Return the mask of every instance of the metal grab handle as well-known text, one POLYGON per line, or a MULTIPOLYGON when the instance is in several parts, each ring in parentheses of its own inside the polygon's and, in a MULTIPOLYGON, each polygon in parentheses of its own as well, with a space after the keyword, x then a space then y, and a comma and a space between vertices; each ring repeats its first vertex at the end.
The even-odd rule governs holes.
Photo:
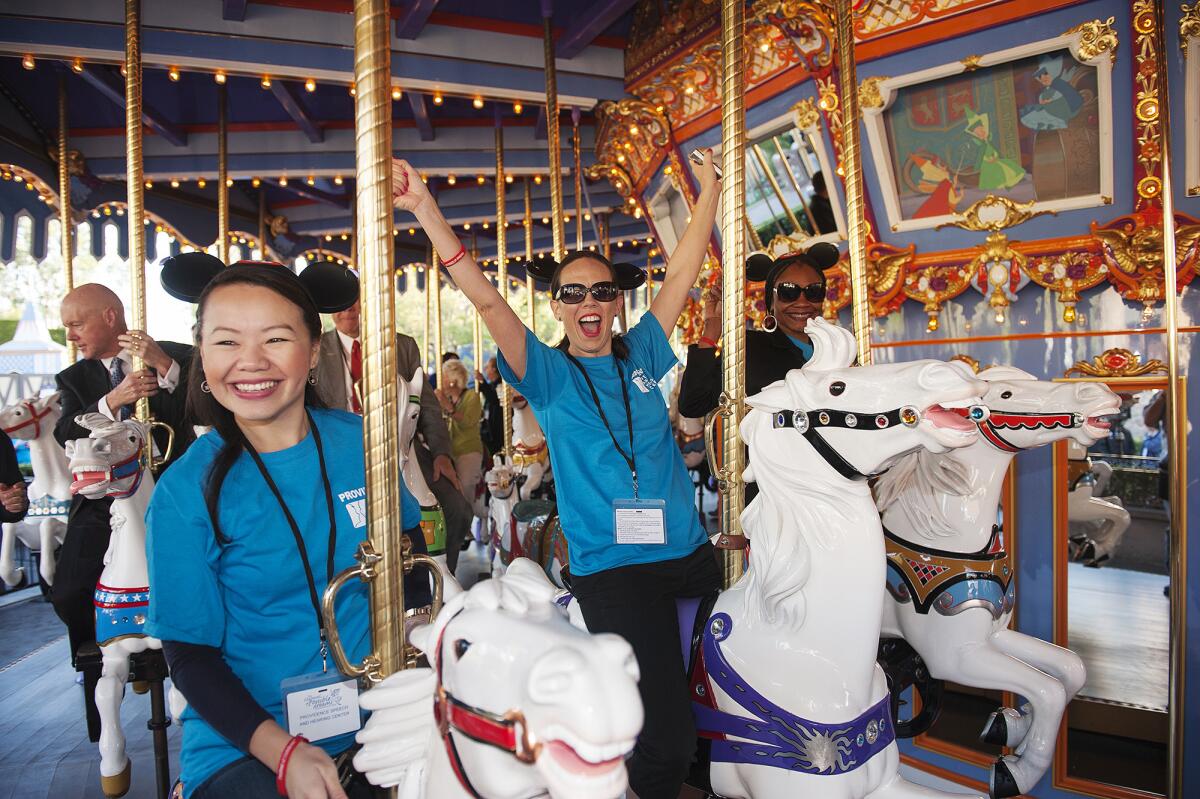
POLYGON ((371 684, 379 681, 383 678, 379 673, 379 659, 374 653, 370 654, 358 665, 351 664, 342 644, 336 618, 335 603, 337 595, 343 586, 355 577, 364 582, 369 582, 377 576, 376 566, 381 559, 368 540, 360 543, 356 556, 359 563, 338 573, 328 584, 322 596, 321 610, 327 633, 330 652, 339 670, 344 674, 358 678, 366 678, 371 684))
POLYGON ((706 455, 709 465, 710 472, 715 475, 718 467, 718 463, 716 458, 715 445, 716 432, 715 431, 717 420, 722 416, 719 410, 711 413, 706 419, 704 423, 704 438, 706 455))
MULTIPOLYGON (((149 467, 153 470, 163 467, 170 458, 173 452, 176 434, 174 428, 165 422, 150 418, 147 424, 151 439, 154 428, 162 428, 166 430, 168 434, 168 439, 165 451, 160 456, 156 461, 151 454, 149 467)), ((149 452, 153 452, 152 445, 149 452)))

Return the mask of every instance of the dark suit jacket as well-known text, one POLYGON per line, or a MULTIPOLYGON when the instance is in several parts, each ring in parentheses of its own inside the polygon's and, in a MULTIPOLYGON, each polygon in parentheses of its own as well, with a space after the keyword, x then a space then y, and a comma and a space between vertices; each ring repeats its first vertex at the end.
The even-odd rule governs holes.
MULTIPOLYGON (((746 334, 746 353, 745 392, 747 397, 754 395, 770 384, 784 378, 789 371, 803 366, 807 359, 778 327, 773 333, 749 329, 746 334)), ((702 418, 717 407, 722 387, 722 365, 717 349, 689 346, 686 365, 681 381, 678 408, 681 415, 692 418, 702 418)))
MULTIPOLYGON (((62 399, 63 413, 55 426, 54 435, 59 444, 65 446, 66 441, 88 437, 90 431, 75 423, 76 417, 89 412, 98 412, 98 402, 111 390, 109 373, 99 360, 87 359, 76 362, 56 375, 56 383, 62 399)), ((162 390, 150 399, 150 408, 155 419, 169 424, 175 431, 175 442, 168 466, 180 457, 195 437, 191 422, 184 414, 192 347, 172 342, 158 342, 164 351, 180 365, 180 380, 174 391, 169 393, 162 390)), ((77 496, 72 505, 72 519, 80 503, 95 507, 107 517, 109 501, 105 500, 89 501, 77 496)), ((168 436, 165 431, 155 429, 154 436, 160 451, 165 451, 168 436)))
MULTIPOLYGON (((316 374, 318 395, 325 404, 333 408, 346 409, 350 406, 346 394, 345 361, 337 331, 331 330, 322 334, 316 374)), ((421 412, 418 422, 418 431, 433 455, 450 455, 451 451, 448 429, 428 376, 425 377, 421 397, 421 412)), ((419 348, 413 338, 404 334, 397 334, 397 371, 408 382, 422 366, 419 348)))
MULTIPOLYGON (((19 468, 14 445, 8 435, 0 429, 0 483, 12 486, 25 480, 19 468)), ((14 523, 19 521, 25 516, 25 512, 11 513, 0 506, 0 522, 7 523, 14 523)))

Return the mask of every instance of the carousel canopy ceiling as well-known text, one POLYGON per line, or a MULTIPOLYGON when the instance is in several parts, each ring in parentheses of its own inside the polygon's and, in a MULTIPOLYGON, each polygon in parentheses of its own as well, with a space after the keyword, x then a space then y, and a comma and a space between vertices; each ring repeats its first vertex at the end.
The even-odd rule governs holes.
MULTIPOLYGON (((232 229, 256 233, 259 193, 264 192, 268 218, 286 217, 290 247, 273 237, 282 255, 322 247, 348 254, 354 190, 353 5, 347 0, 196 0, 192 2, 143 2, 144 144, 147 208, 198 245, 216 237, 218 80, 227 87, 232 229)), ((542 1, 408 0, 393 3, 394 151, 424 173, 452 223, 475 234, 482 259, 495 257, 495 125, 503 126, 505 171, 516 178, 506 189, 508 219, 519 222, 524 212, 523 181, 531 178, 535 252, 551 247, 542 32, 542 1)), ((7 0, 0 9, 0 144, 10 152, 0 160, 35 171, 52 187, 58 185, 49 153, 58 131, 58 85, 66 82, 70 147, 80 153, 72 200, 79 213, 123 199, 125 166, 123 51, 123 3, 118 0, 7 0)), ((624 97, 624 51, 634 0, 560 3, 554 9, 565 211, 573 217, 572 108, 577 110, 584 168, 594 164, 594 108, 600 101, 624 97)), ((608 182, 585 183, 585 247, 598 241, 594 214, 612 210, 611 237, 646 254, 646 221, 621 212, 622 200, 608 182)), ((426 242, 410 216, 397 213, 398 263, 422 257, 426 242)), ((524 253, 524 235, 519 226, 508 229, 508 253, 524 253)), ((568 243, 574 244, 573 224, 567 228, 568 243)))

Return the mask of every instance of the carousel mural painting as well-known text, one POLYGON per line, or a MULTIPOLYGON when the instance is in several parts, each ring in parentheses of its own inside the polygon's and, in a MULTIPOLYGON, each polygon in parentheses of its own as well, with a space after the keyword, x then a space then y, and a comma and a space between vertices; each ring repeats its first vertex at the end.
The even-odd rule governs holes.
MULTIPOLYGON (((701 192, 694 152, 712 148, 722 173, 720 211, 701 274, 669 339, 681 363, 705 334, 705 308, 720 307, 721 399, 714 413, 685 427, 697 512, 717 546, 724 588, 711 605, 684 609, 680 644, 704 756, 690 780, 717 797, 1009 796, 1150 799, 1200 794, 1197 707, 1200 558, 1188 535, 1196 525, 1192 416, 1200 409, 1187 384, 1200 325, 1194 285, 1200 242, 1200 4, 1107 0, 945 0, 935 4, 872 0, 612 0, 489 4, 472 0, 151 3, 11 0, 0 14, 0 338, 29 302, 57 337, 58 301, 72 286, 101 281, 122 298, 131 327, 190 342, 194 311, 159 288, 163 260, 184 251, 353 269, 362 287, 361 331, 346 349, 346 389, 364 418, 366 527, 357 567, 337 575, 324 599, 333 665, 360 680, 369 718, 355 763, 371 781, 410 796, 507 796, 516 788, 569 797, 621 797, 643 716, 637 659, 621 639, 587 633, 569 592, 571 551, 555 505, 554 444, 523 399, 492 374, 496 346, 412 215, 393 207, 393 158, 413 164, 460 239, 536 337, 553 345, 564 335, 547 291, 525 264, 583 249, 644 269, 647 287, 624 296, 616 325, 631 330, 654 301, 701 192), (750 331, 767 322, 766 286, 745 276, 749 256, 800 253, 817 241, 836 244, 806 366, 749 397, 750 331), (371 596, 371 655, 350 663, 332 612, 338 593, 362 580, 371 596), (429 557, 414 553, 400 527, 400 478, 418 495, 429 557), (462 359, 480 410, 445 403, 444 357, 462 359), (405 607, 399 576, 434 569, 432 606, 405 607), (465 540, 452 575, 444 547, 465 540)), ((130 625, 86 652, 69 653, 56 619, 37 626, 28 545, 6 534, 3 559, 16 601, 2 605, 0 796, 167 796, 187 726, 165 716, 162 651, 136 627, 143 579, 139 516, 166 454, 138 446, 136 491, 114 503, 114 544, 96 596, 97 620, 130 625)), ((127 422, 85 416, 90 436, 71 446, 79 493, 125 493, 124 431, 145 443, 146 404, 127 422)), ((0 375, 6 428, 24 453, 22 412, 54 414, 54 373, 0 375)), ((34 435, 31 487, 61 503, 68 454, 34 435)), ((73 568, 57 522, 30 513, 47 585, 73 568)), ((665 404, 679 391, 674 376, 659 386, 665 404)))

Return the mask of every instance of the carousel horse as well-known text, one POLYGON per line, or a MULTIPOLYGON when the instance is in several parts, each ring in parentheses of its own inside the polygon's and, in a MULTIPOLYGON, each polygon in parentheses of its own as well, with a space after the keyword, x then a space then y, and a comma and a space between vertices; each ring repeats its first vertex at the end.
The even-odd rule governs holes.
POLYGON ((518 521, 517 529, 519 538, 523 542, 524 556, 539 564, 555 586, 564 587, 562 572, 569 562, 566 539, 562 533, 560 520, 554 503, 537 500, 527 500, 517 504, 513 511, 518 521))
POLYGON ((23 569, 14 565, 15 541, 19 540, 31 551, 41 553, 39 569, 42 580, 49 586, 53 584, 57 549, 66 534, 66 521, 71 502, 70 475, 66 456, 52 434, 62 410, 60 395, 56 393, 45 397, 22 400, 0 411, 0 428, 12 438, 27 441, 35 477, 28 490, 30 505, 24 522, 3 525, 3 538, 0 544, 0 577, 9 587, 20 583, 23 569))
POLYGON ((90 437, 66 442, 66 451, 72 476, 71 491, 89 499, 112 498, 111 514, 112 534, 95 594, 96 636, 103 658, 102 674, 95 690, 95 702, 101 718, 100 746, 102 791, 109 797, 120 797, 129 789, 131 766, 125 750, 125 739, 120 722, 120 709, 130 668, 130 656, 148 649, 161 649, 161 641, 143 634, 149 595, 144 517, 155 483, 142 458, 147 429, 137 420, 114 421, 97 412, 79 416, 76 423, 91 431, 90 437))
POLYGON ((1131 517, 1118 496, 1102 496, 1112 475, 1112 466, 1102 461, 1092 461, 1089 457, 1085 445, 1068 442, 1068 476, 1070 487, 1067 497, 1067 507, 1070 530, 1070 543, 1073 559, 1081 560, 1086 566, 1098 567, 1111 558, 1131 523, 1131 517))
POLYGON ((644 717, 637 689, 638 667, 630 646, 616 635, 590 635, 572 626, 553 600, 555 591, 537 565, 520 557, 511 563, 506 573, 458 594, 447 580, 446 604, 431 624, 413 631, 412 639, 433 667, 398 671, 361 697, 362 707, 373 712, 357 739, 362 745, 353 762, 375 785, 399 786, 403 799, 455 799, 547 795, 555 799, 618 799, 628 786, 624 758, 632 750, 644 717))
POLYGON ((399 438, 401 454, 401 472, 405 483, 422 508, 422 527, 430 555, 444 554, 446 535, 444 514, 436 498, 425 479, 415 454, 415 440, 421 409, 421 396, 425 377, 423 369, 418 368, 410 382, 398 375, 398 395, 402 402, 399 421, 399 438))
POLYGON ((511 404, 512 410, 512 430, 513 446, 512 465, 523 480, 518 492, 522 498, 530 498, 544 485, 553 480, 548 448, 544 434, 525 398, 513 391, 511 404))
POLYGON ((1015 455, 1065 438, 1087 445, 1107 436, 1109 424, 1101 418, 1119 410, 1120 398, 1102 384, 1043 382, 1018 369, 996 365, 977 375, 988 384, 982 409, 973 409, 971 417, 982 435, 973 445, 941 454, 918 451, 904 457, 875 481, 874 490, 886 539, 888 600, 883 609, 883 637, 902 637, 920 655, 933 677, 971 686, 1011 691, 1030 700, 1020 711, 1002 707, 989 718, 980 737, 986 742, 1017 748, 1017 754, 1005 756, 994 763, 989 784, 991 797, 1012 797, 1032 789, 1049 767, 1064 707, 1082 686, 1086 674, 1080 658, 1068 650, 1007 628, 1015 599, 1014 566, 997 521, 1004 477, 1015 455))
POLYGON ((524 554, 517 533, 517 521, 514 515, 514 507, 517 503, 517 493, 519 472, 506 461, 504 454, 495 454, 493 458, 493 467, 485 473, 484 478, 491 497, 488 506, 489 542, 488 553, 493 575, 502 574, 513 559, 524 554))

